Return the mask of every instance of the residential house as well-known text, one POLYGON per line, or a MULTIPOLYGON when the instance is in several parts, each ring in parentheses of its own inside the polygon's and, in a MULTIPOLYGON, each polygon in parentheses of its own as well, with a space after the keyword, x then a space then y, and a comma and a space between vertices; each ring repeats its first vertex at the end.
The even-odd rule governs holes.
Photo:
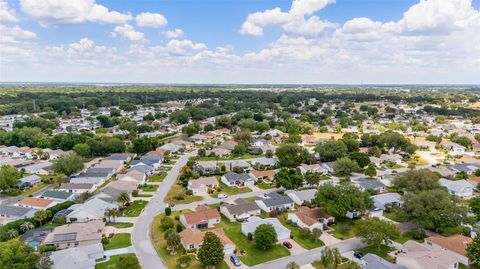
POLYGON ((218 157, 226 157, 230 155, 231 154, 231 150, 226 149, 218 147, 216 147, 210 150, 206 150, 205 155, 208 156, 213 156, 211 155, 218 157))
POLYGON ((431 236, 425 239, 424 244, 433 249, 438 249, 445 250, 456 257, 460 262, 466 265, 470 265, 471 263, 467 255, 467 247, 473 240, 469 237, 462 235, 452 235, 447 237, 439 236, 431 236))
POLYGON ((155 169, 153 166, 147 165, 143 163, 139 163, 139 164, 133 166, 127 171, 129 172, 133 171, 137 171, 147 175, 151 175, 155 169))
POLYGON ((197 179, 193 179, 188 182, 188 184, 187 188, 192 191, 193 195, 203 194, 207 194, 209 189, 210 188, 214 188, 219 186, 219 182, 215 176, 210 176, 212 177, 201 177, 197 179))
POLYGON ((179 145, 172 143, 168 143, 163 145, 156 149, 162 149, 168 151, 172 153, 176 153, 180 151, 182 147, 179 145))
POLYGON ((92 167, 94 168, 88 168, 85 173, 81 173, 77 176, 73 177, 70 179, 70 183, 89 183, 94 184, 98 186, 102 185, 103 183, 114 175, 116 171, 114 168, 98 168, 92 167))
POLYGON ((58 189, 59 191, 63 191, 73 193, 80 194, 85 192, 89 192, 91 193, 96 190, 95 185, 96 184, 84 183, 77 183, 79 184, 71 183, 62 183, 58 189))
POLYGON ((17 205, 23 207, 32 208, 40 210, 44 210, 57 204, 54 200, 39 198, 30 197, 26 197, 17 202, 17 205))
POLYGON ((443 178, 439 179, 439 184, 447 189, 448 192, 452 195, 454 195, 463 198, 467 198, 473 196, 473 194, 475 190, 475 186, 473 185, 469 182, 465 180, 451 180, 443 178))
POLYGON ((322 167, 325 168, 326 172, 328 175, 332 175, 334 172, 334 162, 324 162, 323 164, 322 162, 322 167))
POLYGON ((123 161, 121 162, 127 163, 131 161, 135 156, 135 154, 131 153, 116 153, 111 155, 104 160, 106 160, 123 161))
POLYGON ((363 269, 407 269, 407 267, 400 265, 395 264, 388 261, 382 258, 375 254, 369 253, 366 254, 366 255, 361 258, 361 265, 363 269))
POLYGON ((13 221, 15 220, 27 218, 32 218, 37 210, 37 209, 32 208, 28 207, 24 207, 7 205, 0 205, 0 217, 6 218, 5 222, 13 221))
POLYGON ((303 176, 304 175, 307 173, 319 173, 323 174, 327 173, 327 169, 321 165, 319 164, 312 164, 310 165, 306 164, 302 164, 297 168, 299 168, 303 176))
POLYGON ((276 233, 277 237, 277 241, 281 241, 290 239, 290 230, 282 225, 278 219, 276 218, 267 218, 263 219, 259 217, 255 216, 248 218, 246 221, 241 224, 241 232, 246 236, 248 236, 248 234, 254 234, 255 231, 257 227, 263 224, 273 225, 272 226, 276 233))
POLYGON ((266 146, 270 146, 272 145, 270 141, 264 139, 258 138, 260 139, 255 139, 251 144, 252 146, 259 147, 266 146))
POLYGON ((133 191, 137 190, 138 185, 136 182, 119 180, 116 180, 107 185, 100 193, 95 196, 107 202, 112 204, 117 203, 117 199, 122 193, 126 193, 129 195, 131 195, 133 191))
POLYGON ((447 166, 447 168, 455 173, 458 173, 463 172, 469 175, 473 174, 476 170, 480 168, 480 166, 476 164, 468 164, 458 163, 456 164, 447 166))
POLYGON ((25 173, 31 174, 46 175, 52 174, 51 166, 52 168, 53 164, 50 162, 37 162, 32 164, 31 164, 21 167, 21 169, 25 171, 25 173))
POLYGON ((335 222, 334 217, 326 213, 324 209, 320 208, 308 208, 304 207, 299 209, 298 211, 292 213, 288 213, 287 219, 295 223, 300 227, 307 228, 311 231, 315 229, 319 229, 324 230, 328 229, 328 225, 335 222))
POLYGON ((251 161, 251 162, 253 166, 268 167, 273 167, 277 166, 279 162, 278 158, 269 158, 263 157, 265 158, 258 158, 251 161))
POLYGON ((250 164, 247 162, 243 160, 235 160, 237 161, 232 161, 228 162, 228 167, 230 172, 231 171, 236 167, 238 167, 244 169, 245 171, 249 171, 250 167, 250 164))
POLYGON ((404 243, 398 251, 394 253, 396 260, 396 264, 404 266, 410 269, 435 269, 444 268, 453 269, 458 268, 459 264, 462 261, 456 255, 444 249, 436 248, 432 248, 424 244, 422 244, 412 240, 408 240, 408 241, 404 243))
POLYGON ((71 248, 55 251, 50 254, 50 259, 53 263, 52 269, 91 269, 95 268, 96 263, 104 258, 104 252, 103 245, 100 243, 93 244, 71 248))
POLYGON ((38 248, 46 237, 52 230, 53 229, 46 228, 48 229, 42 228, 35 228, 37 229, 32 229, 28 230, 23 234, 21 235, 20 240, 31 247, 36 251, 38 251, 38 248))
POLYGON ((33 186, 41 182, 41 178, 37 175, 29 175, 31 176, 26 176, 20 179, 20 180, 16 185, 17 188, 21 189, 25 189, 33 186))
POLYGON ((124 161, 122 160, 102 160, 100 163, 94 166, 96 168, 110 168, 115 169, 115 173, 118 173, 124 166, 124 161))
POLYGON ((453 142, 447 142, 442 144, 442 147, 447 150, 450 155, 464 155, 466 148, 463 146, 457 143, 453 142))
POLYGON ((198 206, 195 212, 181 214, 179 220, 185 227, 190 228, 194 228, 201 229, 212 228, 216 224, 220 223, 220 214, 216 209, 212 209, 205 206, 198 206))
POLYGON ((82 204, 75 204, 70 207, 71 212, 67 214, 67 221, 72 222, 87 222, 91 220, 102 220, 105 215, 105 211, 108 209, 118 209, 118 205, 106 202, 101 199, 95 197, 82 204))
POLYGON ((188 138, 195 144, 203 144, 207 139, 208 141, 208 137, 205 136, 201 134, 196 134, 188 138))
POLYGON ((47 190, 41 194, 39 198, 52 200, 58 203, 61 203, 66 201, 70 201, 76 198, 78 195, 74 193, 62 191, 51 190, 47 190))
POLYGON ((146 174, 140 171, 136 170, 131 170, 126 173, 118 176, 118 180, 121 181, 127 181, 134 182, 138 185, 140 185, 145 184, 147 176, 146 175, 146 174))
POLYGON ((378 194, 371 197, 373 202, 373 209, 369 211, 371 216, 382 216, 384 211, 390 207, 399 206, 403 205, 402 204, 401 195, 397 193, 381 193, 383 194, 378 194))
MULTIPOLYGON (((205 235, 206 231, 202 231, 198 229, 194 228, 187 228, 179 233, 181 243, 185 250, 190 250, 199 249, 203 242, 203 239, 205 235)), ((226 236, 222 228, 218 228, 207 231, 213 233, 219 238, 221 243, 223 246, 223 251, 225 256, 229 256, 233 254, 235 250, 235 246, 233 242, 226 236)))
POLYGON ((276 173, 275 170, 259 170, 251 169, 249 173, 250 177, 254 179, 256 181, 261 180, 270 182, 271 181, 272 181, 276 173))
POLYGON ((380 157, 381 164, 382 163, 388 163, 401 164, 403 159, 401 155, 397 154, 382 154, 380 157))
POLYGON ((105 228, 105 223, 101 220, 93 220, 88 222, 82 223, 72 223, 60 226, 55 227, 53 231, 45 237, 43 244, 48 246, 54 246, 58 249, 64 249, 72 247, 84 246, 89 245, 101 243, 103 232, 105 228))
POLYGON ((51 160, 56 160, 62 157, 67 156, 73 153, 72 151, 64 151, 60 149, 55 149, 57 150, 50 150, 46 151, 44 150, 48 155, 48 159, 51 160))
POLYGON ((221 177, 221 182, 228 186, 233 187, 231 186, 244 187, 250 187, 254 185, 254 180, 250 176, 248 173, 242 173, 228 172, 221 177))
POLYGON ((318 190, 314 189, 306 189, 304 190, 299 190, 301 191, 293 190, 289 190, 285 191, 285 194, 292 199, 293 202, 298 205, 302 205, 306 203, 311 202, 313 201, 318 190))
POLYGON ((359 179, 352 180, 352 183, 359 187, 362 190, 369 190, 374 191, 378 193, 382 193, 385 192, 386 186, 379 180, 375 180, 367 178, 357 178, 359 179))
POLYGON ((197 161, 196 168, 200 173, 204 175, 209 174, 214 174, 217 170, 217 162, 215 161, 197 161))
POLYGON ((243 221, 247 219, 252 216, 256 216, 260 215, 261 211, 258 205, 254 202, 251 202, 240 198, 235 200, 235 204, 229 205, 222 205, 220 208, 220 212, 231 221, 243 221))
POLYGON ((287 211, 294 208, 294 204, 293 200, 289 197, 284 195, 281 195, 275 192, 271 193, 267 194, 266 193, 265 198, 261 199, 255 201, 260 208, 264 211, 268 213, 272 211, 282 212, 287 211))

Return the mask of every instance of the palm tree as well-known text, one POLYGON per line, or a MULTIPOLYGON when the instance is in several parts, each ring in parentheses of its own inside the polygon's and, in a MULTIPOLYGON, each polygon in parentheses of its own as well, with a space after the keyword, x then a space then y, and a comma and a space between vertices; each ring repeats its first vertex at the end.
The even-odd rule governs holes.
POLYGON ((108 221, 109 222, 110 222, 111 214, 111 209, 107 209, 109 208, 105 209, 104 216, 108 221))
POLYGON ((285 269, 300 269, 300 266, 293 261, 289 263, 288 263, 285 269))
POLYGON ((322 234, 322 230, 318 228, 314 228, 312 231, 312 235, 315 237, 315 241, 318 242, 319 238, 322 234))
POLYGON ((17 230, 13 229, 9 229, 8 231, 7 229, 7 233, 10 238, 11 239, 15 238, 19 235, 17 230))
POLYGON ((361 269, 362 267, 355 262, 350 260, 348 260, 348 261, 342 264, 343 268, 344 269, 361 269))
POLYGON ((121 216, 121 212, 117 209, 119 208, 113 208, 112 211, 113 222, 115 223, 115 219, 116 217, 120 217, 121 216))
POLYGON ((342 257, 338 249, 337 248, 333 248, 333 249, 326 247, 328 248, 325 248, 322 254, 321 261, 322 265, 327 269, 336 269, 338 266, 342 261, 342 257))
POLYGON ((130 202, 130 197, 128 193, 124 192, 123 192, 118 196, 117 201, 117 202, 122 203, 122 207, 125 207, 126 204, 130 202))
POLYGON ((31 229, 35 228, 35 227, 32 223, 27 221, 27 222, 22 223, 20 226, 20 230, 24 232, 25 232, 31 229))
POLYGON ((167 248, 170 252, 171 255, 175 255, 176 254, 176 250, 180 245, 180 238, 176 232, 172 229, 170 229, 166 231, 165 235, 165 239, 167 244, 167 248))

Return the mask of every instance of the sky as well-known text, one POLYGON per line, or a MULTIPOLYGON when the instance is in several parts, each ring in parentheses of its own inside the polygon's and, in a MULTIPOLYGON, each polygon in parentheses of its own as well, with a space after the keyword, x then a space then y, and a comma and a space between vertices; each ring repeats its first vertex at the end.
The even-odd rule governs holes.
POLYGON ((212 0, 0 0, 0 82, 93 82, 150 83, 314 84, 480 84, 480 0, 212 0))

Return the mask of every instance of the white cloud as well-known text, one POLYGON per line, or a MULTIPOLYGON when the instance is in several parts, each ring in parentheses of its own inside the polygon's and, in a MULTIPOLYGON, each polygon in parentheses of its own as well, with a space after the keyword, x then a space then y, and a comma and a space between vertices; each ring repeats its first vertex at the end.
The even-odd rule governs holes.
POLYGON ((23 11, 38 21, 44 26, 55 24, 77 24, 87 22, 108 23, 112 23, 116 24, 125 23, 131 19, 131 15, 114 11, 110 11, 104 6, 95 3, 95 0, 30 0, 20 0, 21 6, 23 11))
POLYGON ((124 25, 115 27, 113 32, 111 32, 112 37, 116 37, 118 36, 123 38, 127 40, 136 42, 145 40, 144 33, 136 31, 131 25, 126 24, 124 25))
POLYGON ((178 38, 183 36, 184 34, 183 30, 176 28, 177 29, 171 30, 164 32, 164 34, 167 38, 172 39, 178 38))
POLYGON ((17 43, 27 41, 29 41, 37 38, 37 35, 31 31, 25 30, 19 27, 20 26, 9 27, 0 24, 0 43, 17 43))
POLYGON ((168 42, 166 47, 172 52, 178 54, 183 54, 188 51, 193 50, 202 50, 207 48, 207 46, 203 43, 193 43, 192 40, 185 39, 183 40, 173 39, 168 42))
POLYGON ((18 22, 18 19, 15 14, 15 10, 13 9, 9 9, 8 4, 6 1, 2 0, 0 0, 0 21, 7 22, 18 22))
POLYGON ((256 12, 248 15, 239 32, 244 35, 261 36, 263 35, 263 28, 272 25, 281 25, 284 31, 300 35, 311 36, 316 36, 327 28, 336 26, 336 25, 325 20, 321 20, 318 16, 310 16, 314 13, 322 9, 330 3, 334 3, 336 0, 294 0, 289 11, 290 12, 282 12, 280 8, 269 9, 262 12, 256 12))
POLYGON ((162 15, 157 13, 143 12, 136 16, 136 22, 138 26, 143 27, 151 27, 156 28, 161 27, 167 24, 167 19, 162 15))

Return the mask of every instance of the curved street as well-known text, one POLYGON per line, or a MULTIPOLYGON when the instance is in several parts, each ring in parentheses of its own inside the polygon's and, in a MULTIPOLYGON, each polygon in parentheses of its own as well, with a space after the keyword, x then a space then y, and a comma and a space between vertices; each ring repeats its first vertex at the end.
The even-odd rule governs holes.
POLYGON ((143 269, 162 269, 166 267, 161 259, 158 255, 150 239, 150 226, 155 216, 163 212, 166 205, 164 199, 176 180, 182 167, 185 166, 189 158, 196 155, 196 151, 185 154, 179 158, 176 163, 168 173, 163 182, 161 183, 159 188, 141 214, 135 223, 132 233, 132 243, 136 254, 143 269))

